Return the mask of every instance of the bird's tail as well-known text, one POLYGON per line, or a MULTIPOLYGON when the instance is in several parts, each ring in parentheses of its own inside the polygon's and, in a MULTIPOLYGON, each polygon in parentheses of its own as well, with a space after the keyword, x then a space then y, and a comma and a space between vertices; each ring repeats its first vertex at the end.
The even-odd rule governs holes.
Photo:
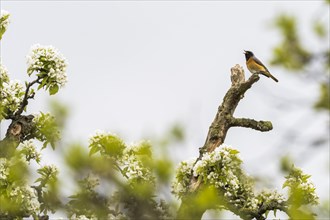
POLYGON ((268 72, 263 72, 261 73, 267 77, 268 77, 272 78, 275 82, 278 82, 278 78, 277 80, 273 75, 268 72))
POLYGON ((274 75, 269 74, 272 79, 276 82, 278 82, 278 79, 273 76, 274 75))

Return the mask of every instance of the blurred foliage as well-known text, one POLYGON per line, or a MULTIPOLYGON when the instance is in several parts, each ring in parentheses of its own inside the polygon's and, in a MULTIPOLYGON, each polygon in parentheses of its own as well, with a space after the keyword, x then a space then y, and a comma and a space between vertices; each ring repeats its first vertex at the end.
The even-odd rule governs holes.
POLYGON ((59 196, 58 180, 57 179, 58 171, 56 167, 52 165, 53 166, 44 166, 38 169, 37 172, 40 176, 36 181, 35 179, 35 183, 39 183, 39 185, 32 187, 36 190, 38 195, 38 199, 41 204, 40 205, 40 212, 46 215, 50 212, 55 214, 55 212, 61 204, 59 196))
POLYGON ((69 217, 76 216, 84 216, 90 219, 156 219, 162 219, 170 217, 169 205, 162 199, 157 196, 159 193, 157 188, 158 182, 167 181, 169 174, 168 167, 171 167, 170 162, 162 159, 157 159, 153 157, 150 142, 144 141, 128 145, 122 141, 119 137, 113 134, 99 131, 90 138, 89 155, 81 146, 77 145, 70 147, 66 157, 67 163, 76 176, 75 179, 81 179, 78 183, 78 191, 70 197, 70 201, 66 204, 66 209, 69 217))
POLYGON ((49 103, 49 108, 52 110, 50 110, 56 121, 56 124, 59 130, 60 130, 64 129, 66 121, 69 115, 69 110, 68 106, 59 101, 53 100, 49 103))
POLYGON ((184 141, 185 137, 184 128, 182 124, 178 123, 174 123, 168 130, 164 132, 163 136, 156 141, 160 146, 161 147, 165 148, 169 146, 169 145, 173 145, 175 143, 180 143, 184 141))
POLYGON ((330 111, 330 94, 329 96, 330 90, 329 83, 326 83, 324 82, 320 84, 320 89, 319 98, 317 102, 315 103, 314 108, 318 110, 326 110, 330 111))
MULTIPOLYGON (((126 144, 121 138, 114 134, 107 132, 98 131, 89 138, 89 152, 87 152, 85 147, 79 144, 75 144, 67 148, 65 159, 73 175, 72 179, 77 186, 76 192, 70 196, 66 208, 67 216, 73 219, 163 219, 172 218, 174 215, 170 208, 172 206, 170 202, 165 202, 161 195, 165 192, 160 186, 164 184, 168 186, 173 175, 173 163, 167 155, 162 154, 158 157, 154 155, 153 148, 150 141, 142 141, 130 144, 126 144)), ((183 128, 175 124, 166 132, 164 136, 154 141, 160 145, 167 143, 165 145, 174 144, 178 141, 183 141, 183 128)), ((166 148, 164 144, 161 148, 166 148)))
POLYGON ((313 25, 313 30, 317 36, 321 38, 322 39, 326 38, 327 37, 327 33, 326 24, 325 24, 320 21, 315 21, 315 23, 313 25))
POLYGON ((35 116, 33 120, 35 127, 34 134, 35 138, 42 142, 43 142, 43 148, 45 148, 49 143, 54 150, 56 142, 60 140, 60 132, 58 126, 54 117, 50 113, 46 113, 40 112, 40 114, 35 116))
POLYGON ((315 192, 315 188, 313 184, 309 181, 310 175, 303 174, 301 170, 293 166, 292 166, 284 184, 283 183, 283 188, 288 186, 289 190, 289 194, 288 201, 289 206, 288 211, 292 219, 315 219, 316 214, 313 213, 311 209, 311 205, 318 205, 318 198, 315 192))
POLYGON ((114 135, 110 134, 98 133, 98 135, 92 136, 94 137, 90 139, 90 146, 89 144, 90 151, 90 155, 92 155, 98 152, 102 155, 110 155, 115 158, 121 157, 123 153, 125 146, 122 140, 117 137, 114 135))
MULTIPOLYGON (((297 17, 291 14, 281 14, 275 18, 275 27, 281 34, 282 39, 274 49, 271 64, 282 67, 294 74, 307 76, 319 85, 318 96, 314 103, 314 109, 318 111, 323 111, 330 112, 330 71, 329 26, 329 20, 328 16, 323 20, 325 14, 317 13, 311 19, 310 33, 315 37, 315 41, 318 45, 315 47, 311 47, 302 34, 301 26, 297 17)), ((310 201, 314 200, 312 187, 305 183, 309 177, 301 175, 299 169, 294 168, 292 160, 289 156, 284 156, 281 160, 280 166, 283 173, 287 173, 291 178, 291 182, 286 181, 285 186, 290 186, 290 195, 289 200, 293 205, 290 206, 289 211, 293 219, 316 219, 311 209, 303 204, 309 199, 310 201), (296 185, 298 182, 297 176, 300 176, 300 184, 304 184, 305 188, 304 194, 296 185), (298 209, 299 204, 303 206, 303 209, 298 209)), ((318 137, 310 144, 316 146, 322 145, 327 146, 329 141, 328 137, 318 137)), ((329 218, 329 211, 326 215, 324 210, 329 210, 329 207, 323 208, 318 205, 315 212, 321 217, 329 218)), ((330 1, 326 0, 323 7, 329 9, 330 1)), ((327 201, 322 202, 327 204, 327 201)), ((329 129, 328 125, 326 129, 329 129)))
POLYGON ((299 207, 303 205, 313 204, 316 205, 318 204, 318 197, 316 196, 315 189, 314 185, 309 181, 310 175, 304 174, 300 169, 293 166, 291 168, 288 176, 286 176, 286 180, 284 184, 283 183, 283 188, 288 187, 290 188, 288 201, 292 204, 299 207))
POLYGON ((70 217, 74 215, 77 216, 85 215, 88 219, 94 217, 98 219, 108 219, 108 202, 104 197, 94 190, 99 183, 98 179, 94 179, 89 176, 78 181, 79 187, 77 193, 69 197, 70 199, 67 205, 67 211, 70 217))
POLYGON ((306 63, 310 61, 312 55, 308 51, 302 44, 299 35, 298 35, 296 18, 294 16, 286 15, 281 15, 276 18, 275 25, 281 32, 283 38, 281 43, 276 47, 274 49, 274 57, 271 61, 271 64, 276 65, 281 65, 290 70, 295 71, 303 69, 306 63))
MULTIPOLYGON (((318 110, 323 110, 330 111, 330 103, 329 92, 330 76, 329 72, 330 66, 330 56, 329 41, 323 41, 329 39, 329 21, 322 22, 319 18, 315 19, 310 30, 316 35, 317 39, 321 46, 321 51, 316 51, 313 49, 302 43, 303 38, 298 29, 298 21, 296 17, 292 15, 282 14, 275 18, 275 28, 279 30, 281 34, 282 40, 273 50, 273 57, 270 64, 281 66, 290 71, 296 73, 304 73, 312 75, 314 79, 319 79, 320 87, 319 97, 314 106, 318 110)), ((329 0, 325 2, 329 4, 329 0)), ((329 7, 328 4, 324 6, 329 7)))
POLYGON ((291 157, 288 155, 284 156, 283 156, 280 161, 280 168, 283 173, 288 174, 291 170, 293 166, 293 162, 291 157))

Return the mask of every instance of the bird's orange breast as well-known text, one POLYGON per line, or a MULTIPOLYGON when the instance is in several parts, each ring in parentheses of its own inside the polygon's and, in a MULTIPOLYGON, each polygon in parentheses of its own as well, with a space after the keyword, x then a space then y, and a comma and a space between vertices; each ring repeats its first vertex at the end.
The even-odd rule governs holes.
POLYGON ((264 66, 260 65, 253 60, 253 58, 250 58, 246 63, 247 67, 251 73, 266 72, 267 72, 267 71, 264 66))

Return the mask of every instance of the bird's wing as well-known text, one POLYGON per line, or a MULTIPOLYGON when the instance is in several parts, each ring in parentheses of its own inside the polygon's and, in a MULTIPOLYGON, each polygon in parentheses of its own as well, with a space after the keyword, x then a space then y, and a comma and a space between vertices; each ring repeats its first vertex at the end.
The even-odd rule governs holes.
POLYGON ((264 67, 267 71, 268 73, 269 71, 265 65, 256 57, 254 55, 254 59, 256 63, 264 67))

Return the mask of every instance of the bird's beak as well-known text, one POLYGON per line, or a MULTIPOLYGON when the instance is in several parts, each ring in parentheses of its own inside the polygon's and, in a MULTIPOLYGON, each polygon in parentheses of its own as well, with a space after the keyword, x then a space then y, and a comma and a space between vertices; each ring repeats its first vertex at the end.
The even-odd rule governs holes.
POLYGON ((245 49, 243 54, 247 54, 246 53, 245 49))

